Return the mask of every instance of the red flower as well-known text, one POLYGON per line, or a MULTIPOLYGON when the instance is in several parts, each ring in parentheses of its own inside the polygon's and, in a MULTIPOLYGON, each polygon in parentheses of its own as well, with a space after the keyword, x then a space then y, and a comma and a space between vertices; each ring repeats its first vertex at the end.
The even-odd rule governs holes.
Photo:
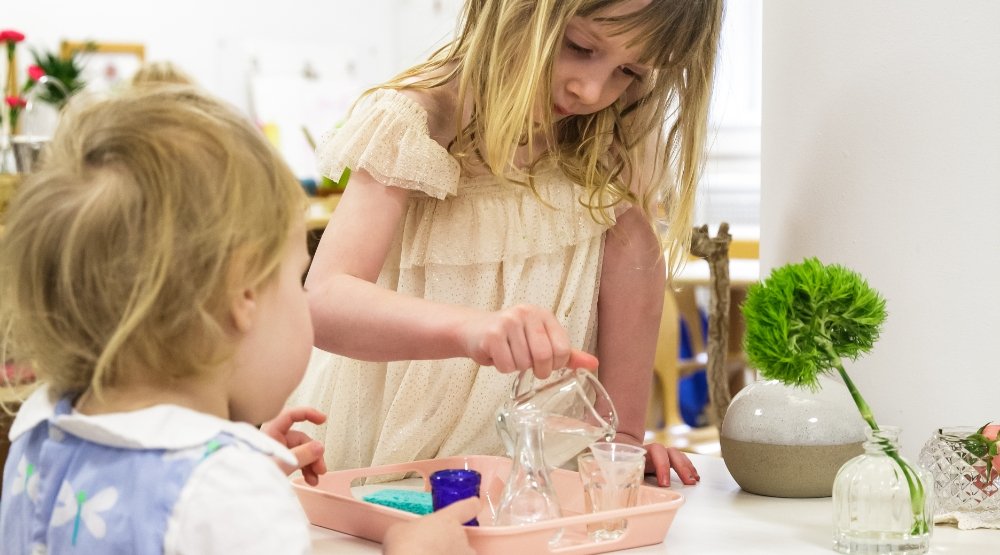
POLYGON ((4 41, 12 43, 17 43, 23 41, 25 37, 22 33, 14 30, 4 30, 0 32, 0 41, 4 41))
POLYGON ((28 67, 27 71, 30 80, 35 81, 39 80, 46 75, 45 70, 37 65, 32 65, 28 67))
POLYGON ((11 108, 18 109, 26 107, 26 100, 19 96, 6 96, 6 102, 11 108))

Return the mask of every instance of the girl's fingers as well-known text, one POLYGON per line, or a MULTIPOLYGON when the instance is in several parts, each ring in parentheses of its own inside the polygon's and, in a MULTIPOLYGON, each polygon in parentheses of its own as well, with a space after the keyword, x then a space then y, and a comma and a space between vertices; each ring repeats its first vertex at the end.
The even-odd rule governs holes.
POLYGON ((665 487, 670 486, 670 458, 666 448, 658 444, 651 444, 644 446, 647 450, 647 471, 651 471, 655 473, 658 486, 665 487))
POLYGON ((670 463, 674 470, 685 485, 693 485, 700 481, 700 476, 690 459, 682 452, 676 449, 668 449, 668 453, 670 458, 670 463))
POLYGON ((526 325, 522 320, 516 323, 508 324, 505 330, 507 337, 508 347, 510 351, 516 370, 521 371, 532 368, 532 355, 525 332, 526 325))
POLYGON ((561 324, 556 320, 554 316, 549 315, 544 321, 545 328, 552 355, 552 370, 558 370, 569 366, 571 350, 568 334, 561 324))
POLYGON ((536 377, 543 379, 548 377, 554 369, 553 350, 553 342, 548 329, 543 320, 533 319, 525 324, 526 341, 530 350, 531 366, 536 377))
POLYGON ((504 341, 498 341, 496 345, 491 346, 488 350, 492 364, 497 370, 503 373, 509 373, 517 370, 516 364, 511 352, 510 346, 504 341))
POLYGON ((565 366, 569 368, 581 368, 592 371, 596 371, 598 368, 598 358, 591 354, 577 349, 572 349, 565 366))
POLYGON ((700 476, 688 457, 678 449, 666 447, 660 444, 649 444, 645 446, 647 450, 647 471, 655 472, 658 486, 665 487, 670 485, 670 473, 672 467, 685 485, 694 485, 700 480, 700 476))

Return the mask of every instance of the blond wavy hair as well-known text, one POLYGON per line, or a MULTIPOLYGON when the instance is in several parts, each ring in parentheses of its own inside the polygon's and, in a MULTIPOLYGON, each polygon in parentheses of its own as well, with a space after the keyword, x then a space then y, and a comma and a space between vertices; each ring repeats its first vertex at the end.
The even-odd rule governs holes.
POLYGON ((77 99, 67 111, 37 173, 27 178, 10 206, 0 244, 0 321, 5 359, 30 369, 58 395, 77 395, 137 379, 164 386, 215 367, 232 354, 233 343, 225 321, 236 288, 247 284, 264 286, 275 277, 294 222, 304 216, 305 196, 298 182, 277 153, 242 115, 222 102, 189 87, 168 85, 133 90, 102 100, 77 99))
POLYGON ((723 10, 723 0, 653 0, 641 9, 620 17, 605 16, 608 9, 627 0, 467 0, 455 39, 422 62, 376 88, 427 89, 457 81, 457 136, 448 149, 463 163, 473 160, 503 180, 533 187, 532 170, 543 160, 553 160, 571 180, 585 188, 580 201, 589 206, 595 221, 610 223, 609 209, 624 200, 639 206, 652 224, 664 216, 670 224, 663 240, 669 251, 669 268, 677 268, 689 243, 695 195, 705 156, 708 117, 723 10), (636 32, 628 47, 640 46, 640 62, 654 69, 610 107, 594 114, 569 117, 554 123, 549 109, 538 115, 537 107, 552 106, 551 84, 554 59, 562 46, 566 24, 576 15, 611 25, 614 33, 636 32), (546 145, 554 145, 525 172, 513 164, 516 149, 525 144, 532 153, 535 133, 540 132, 546 145), (471 118, 462 123, 461 110, 471 103, 471 118), (648 176, 638 181, 629 177, 640 173, 648 176))
POLYGON ((170 83, 192 85, 196 84, 193 78, 172 62, 164 60, 162 61, 154 61, 143 63, 130 80, 131 86, 141 86, 165 84, 170 83))

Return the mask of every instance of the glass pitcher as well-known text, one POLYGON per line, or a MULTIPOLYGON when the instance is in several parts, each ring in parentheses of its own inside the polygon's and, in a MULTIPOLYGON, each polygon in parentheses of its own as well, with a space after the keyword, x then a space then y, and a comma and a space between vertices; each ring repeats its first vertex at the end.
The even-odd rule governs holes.
POLYGON ((617 414, 609 395, 594 373, 584 369, 563 369, 548 381, 540 382, 529 372, 519 373, 512 386, 510 400, 498 410, 496 420, 497 429, 508 455, 514 458, 514 447, 517 442, 517 428, 511 417, 515 411, 534 410, 542 412, 544 437, 543 444, 544 458, 548 467, 558 467, 573 459, 591 444, 600 440, 610 441, 614 438, 618 424, 617 414))

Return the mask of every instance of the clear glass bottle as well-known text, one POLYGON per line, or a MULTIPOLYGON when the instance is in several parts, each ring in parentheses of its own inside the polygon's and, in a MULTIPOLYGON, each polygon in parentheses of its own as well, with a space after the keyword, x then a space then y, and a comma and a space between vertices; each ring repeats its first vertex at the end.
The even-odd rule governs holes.
POLYGON ((899 428, 885 427, 879 430, 866 429, 867 440, 864 444, 865 453, 850 460, 839 470, 833 485, 834 526, 834 550, 840 553, 861 554, 915 555, 928 552, 933 523, 933 483, 926 471, 910 463, 899 454, 899 428))
POLYGON ((542 448, 542 441, 544 422, 544 414, 536 410, 519 410, 511 413, 509 417, 516 430, 513 462, 510 475, 507 480, 495 518, 495 525, 522 525, 560 517, 561 512, 556 494, 552 485, 542 448))

